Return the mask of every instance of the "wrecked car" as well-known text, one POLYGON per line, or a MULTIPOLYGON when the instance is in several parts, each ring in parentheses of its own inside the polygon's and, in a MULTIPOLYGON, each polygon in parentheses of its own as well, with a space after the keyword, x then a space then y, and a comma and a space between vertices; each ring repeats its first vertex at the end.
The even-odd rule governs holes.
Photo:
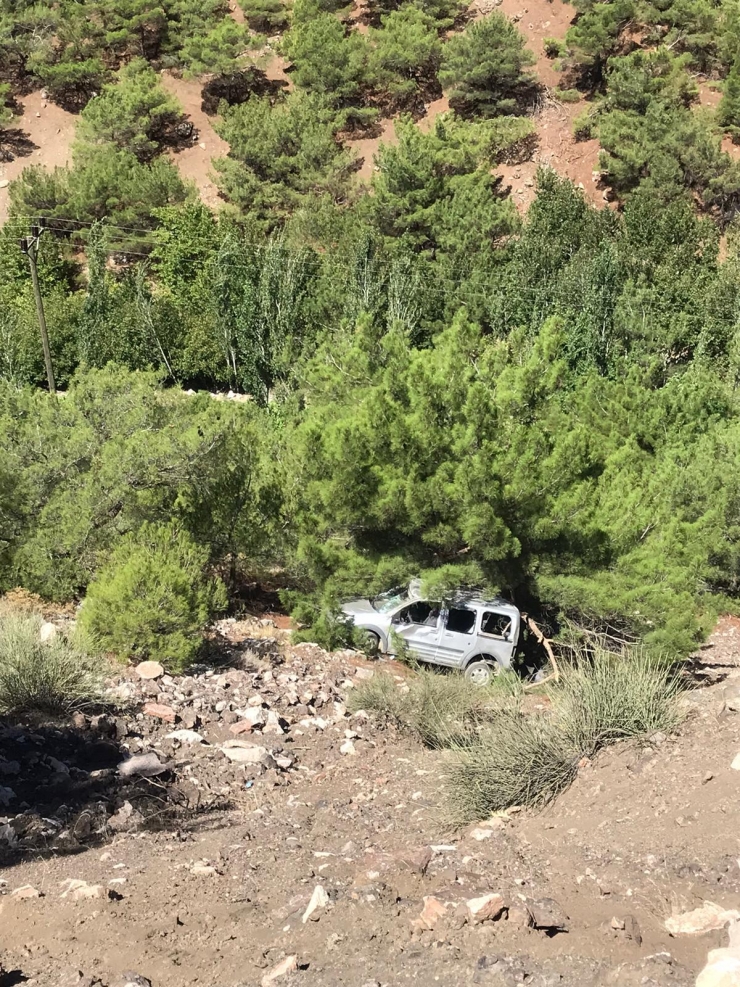
POLYGON ((511 668, 520 632, 521 614, 515 606, 499 598, 486 600, 473 593, 460 593, 444 601, 425 597, 420 592, 420 581, 414 580, 406 587, 395 588, 368 600, 355 600, 344 604, 341 609, 366 636, 369 647, 378 653, 391 655, 397 652, 396 640, 403 641, 415 658, 426 663, 462 670, 467 678, 479 685, 486 685, 499 670, 511 668))

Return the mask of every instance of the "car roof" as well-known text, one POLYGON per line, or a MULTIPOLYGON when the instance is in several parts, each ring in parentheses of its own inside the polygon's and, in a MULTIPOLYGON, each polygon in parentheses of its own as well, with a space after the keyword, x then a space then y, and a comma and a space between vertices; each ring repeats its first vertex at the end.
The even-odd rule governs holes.
POLYGON ((484 609, 492 608, 511 613, 519 613, 518 608, 509 602, 499 597, 489 599, 485 599, 475 594, 460 593, 453 597, 450 602, 474 607, 484 609))

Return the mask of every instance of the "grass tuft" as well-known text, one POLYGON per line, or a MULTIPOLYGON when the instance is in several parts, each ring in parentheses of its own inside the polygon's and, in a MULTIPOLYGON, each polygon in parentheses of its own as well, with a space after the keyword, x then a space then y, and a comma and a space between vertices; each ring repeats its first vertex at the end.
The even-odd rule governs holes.
POLYGON ((604 746, 617 740, 649 735, 659 731, 669 733, 680 723, 680 712, 677 700, 682 688, 676 669, 668 663, 658 661, 642 650, 634 648, 625 655, 598 650, 590 660, 581 660, 578 664, 566 669, 560 681, 551 691, 556 721, 561 732, 583 756, 591 756, 604 746))
POLYGON ((389 674, 380 672, 351 692, 348 706, 353 710, 364 709, 394 722, 410 731, 428 747, 435 749, 444 749, 469 746, 476 742, 479 728, 497 715, 504 706, 517 705, 522 692, 521 681, 514 673, 501 673, 487 689, 476 686, 460 675, 444 674, 420 668, 407 684, 407 691, 403 691, 389 674))
POLYGON ((11 716, 38 713, 52 714, 65 713, 90 705, 100 698, 102 679, 101 663, 76 647, 60 634, 49 642, 41 642, 39 635, 42 620, 39 616, 7 613, 0 616, 0 715, 11 716))
POLYGON ((600 749, 619 740, 675 730, 681 719, 678 697, 681 690, 680 679, 671 665, 656 660, 637 648, 620 655, 601 650, 590 656, 583 655, 549 690, 552 712, 524 715, 513 711, 495 719, 480 733, 477 745, 456 750, 448 779, 454 815, 461 821, 479 818, 514 805, 538 806, 549 801, 571 784, 581 758, 593 756, 600 749))
POLYGON ((549 802, 570 784, 575 776, 580 755, 565 743, 562 735, 553 721, 543 715, 527 716, 511 710, 499 716, 482 731, 476 745, 456 749, 448 776, 448 790, 453 819, 460 823, 475 819, 480 819, 513 806, 537 806, 549 802))

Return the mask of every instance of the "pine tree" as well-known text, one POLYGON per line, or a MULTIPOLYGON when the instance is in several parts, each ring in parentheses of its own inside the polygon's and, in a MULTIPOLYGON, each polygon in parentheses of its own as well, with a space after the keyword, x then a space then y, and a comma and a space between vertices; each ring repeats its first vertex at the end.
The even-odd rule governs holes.
POLYGON ((183 114, 178 101, 164 90, 155 71, 142 58, 136 58, 120 69, 114 82, 105 85, 101 94, 90 101, 81 114, 76 140, 80 146, 110 144, 134 154, 141 161, 149 159, 161 149, 162 142, 183 114))
POLYGON ((740 140, 740 55, 735 61, 725 81, 723 95, 717 110, 717 120, 720 125, 732 133, 733 139, 740 140))
POLYGON ((442 85, 449 93, 450 105, 463 116, 493 116, 513 113, 520 107, 524 107, 534 92, 534 78, 525 72, 526 67, 534 63, 534 56, 525 46, 524 39, 516 27, 505 15, 497 11, 482 20, 469 25, 463 33, 452 37, 445 45, 439 77, 442 85))

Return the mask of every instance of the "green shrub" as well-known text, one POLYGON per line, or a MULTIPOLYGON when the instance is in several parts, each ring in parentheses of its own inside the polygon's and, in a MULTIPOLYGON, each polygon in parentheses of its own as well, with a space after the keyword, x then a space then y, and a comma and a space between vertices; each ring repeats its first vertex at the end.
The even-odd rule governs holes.
POLYGON ((551 91, 552 96, 558 101, 562 103, 575 103, 580 101, 581 97, 581 93, 576 89, 558 89, 556 88, 551 91))
POLYGON ((639 649, 620 655, 598 650, 592 659, 581 658, 576 665, 566 670, 551 692, 557 725, 570 744, 583 756, 590 756, 607 744, 619 739, 649 735, 658 731, 670 732, 678 725, 680 718, 677 700, 681 685, 674 666, 658 661, 639 649))
POLYGON ((44 713, 51 714, 67 712, 92 704, 101 695, 102 663, 76 647, 60 633, 49 641, 41 642, 39 634, 43 622, 41 616, 7 612, 0 619, 0 715, 18 715, 32 713, 44 713))
POLYGON ((364 681, 349 693, 347 701, 347 707, 352 713, 361 710, 373 713, 382 718, 392 720, 400 725, 403 721, 402 710, 405 698, 393 676, 385 672, 380 672, 373 675, 371 679, 364 681))
POLYGON ((208 559, 208 549, 196 544, 190 535, 173 524, 157 525, 146 523, 139 531, 124 538, 89 586, 81 616, 81 625, 95 645, 120 657, 159 659, 169 670, 179 671, 193 661, 202 645, 204 628, 213 613, 226 607, 226 594, 223 584, 206 576, 204 572, 208 559))
POLYGON ((596 122, 594 113, 591 109, 587 109, 574 118, 572 127, 574 138, 578 141, 582 141, 589 140, 594 134, 594 129, 596 122))
POLYGON ((409 680, 407 690, 403 690, 388 673, 379 673, 351 693, 348 704, 352 710, 365 709, 386 718, 407 729, 426 746, 435 749, 460 748, 475 743, 479 727, 499 714, 502 708, 501 699, 509 700, 516 694, 509 684, 502 688, 481 689, 460 675, 452 674, 447 675, 421 668, 414 677, 409 680))
POLYGON ((543 45, 545 53, 548 58, 553 59, 563 56, 567 53, 567 46, 563 40, 552 37, 547 37, 543 39, 543 45))

